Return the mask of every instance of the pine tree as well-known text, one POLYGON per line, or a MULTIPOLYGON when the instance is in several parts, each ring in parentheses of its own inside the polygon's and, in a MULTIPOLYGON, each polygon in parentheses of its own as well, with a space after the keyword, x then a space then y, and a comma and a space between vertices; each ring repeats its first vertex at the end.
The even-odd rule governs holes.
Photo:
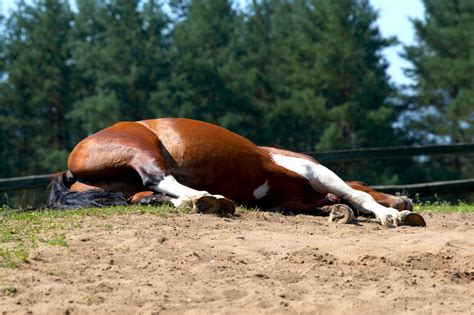
MULTIPOLYGON (((376 25, 377 14, 367 1, 349 0, 326 1, 322 0, 305 1, 266 0, 252 2, 246 24, 244 68, 248 69, 248 91, 252 103, 259 111, 262 122, 257 134, 257 142, 282 146, 297 150, 346 148, 394 145, 401 143, 392 126, 400 110, 389 101, 395 91, 386 74, 387 62, 381 57, 381 51, 393 43, 394 39, 382 37, 376 25)), ((346 166, 341 174, 361 178, 358 174, 364 174, 366 180, 383 177, 388 181, 397 181, 388 175, 392 169, 385 167, 385 175, 377 174, 371 162, 355 167, 346 166)))
MULTIPOLYGON (((12 176, 13 172, 12 161, 12 153, 15 151, 12 136, 14 132, 10 128, 11 126, 9 114, 11 110, 7 104, 3 102, 0 102, 0 172, 0 178, 5 177, 12 176)), ((3 32, 0 34, 0 100, 4 99, 1 95, 5 95, 7 90, 6 81, 8 77, 7 71, 6 48, 6 39, 3 32)), ((4 17, 0 15, 0 28, 4 28, 4 17)))
MULTIPOLYGON (((474 141, 474 80, 472 74, 474 70, 474 2, 469 0, 445 1, 438 1, 424 0, 426 13, 424 19, 417 19, 413 20, 417 38, 415 45, 405 47, 405 56, 414 66, 406 72, 413 78, 415 83, 412 87, 413 95, 410 99, 411 114, 405 116, 411 119, 406 126, 410 128, 413 139, 419 143, 442 142, 454 143, 474 141)), ((438 169, 433 171, 439 179, 448 177, 471 176, 474 169, 474 160, 468 156, 444 159, 439 166, 437 160, 430 160, 438 169)))
POLYGON ((17 175, 32 172, 44 172, 62 169, 66 159, 69 139, 68 131, 68 122, 65 118, 71 104, 71 75, 72 71, 70 51, 70 32, 72 17, 68 2, 64 0, 43 0, 28 4, 23 1, 18 3, 18 8, 8 19, 5 26, 5 32, 3 58, 4 62, 0 101, 1 106, 0 118, 3 128, 7 129, 8 145, 11 164, 11 172, 17 175))
MULTIPOLYGON (((302 71, 301 66, 298 62, 299 49, 289 30, 296 30, 300 16, 296 16, 294 8, 296 4, 285 1, 266 0, 261 2, 253 1, 246 13, 246 21, 242 32, 243 36, 243 53, 239 60, 245 72, 241 74, 244 87, 241 92, 247 94, 254 110, 254 126, 251 138, 259 144, 273 145, 300 150, 312 148, 312 142, 316 137, 310 124, 312 122, 317 125, 318 117, 314 117, 312 110, 317 104, 313 103, 308 107, 308 99, 298 96, 306 92, 301 84, 295 80, 295 76, 307 77, 308 73, 306 69, 302 71), (305 143, 308 138, 311 143, 305 143)), ((315 101, 311 95, 309 102, 315 101)), ((309 93, 313 92, 312 86, 309 93)))
POLYGON ((161 5, 157 1, 149 0, 144 5, 143 11, 139 10, 139 1, 118 0, 110 1, 102 1, 82 0, 77 2, 79 11, 76 17, 76 37, 74 49, 74 58, 77 64, 77 74, 83 81, 71 117, 82 125, 86 133, 91 133, 112 123, 121 120, 138 120, 152 117, 155 106, 150 100, 152 92, 157 88, 160 80, 164 80, 168 75, 168 64, 166 54, 167 44, 164 32, 167 26, 167 17, 162 11, 161 5))
POLYGON ((394 40, 382 38, 375 24, 377 15, 367 1, 297 1, 267 0, 253 3, 247 27, 247 46, 249 50, 248 63, 253 69, 256 78, 252 83, 254 104, 265 103, 259 107, 269 115, 270 131, 280 130, 278 138, 281 143, 299 149, 312 148, 316 146, 321 149, 342 148, 392 144, 395 139, 391 125, 396 117, 396 111, 387 101, 394 91, 385 72, 388 64, 381 58, 381 50, 392 44, 394 40), (290 130, 291 136, 285 133, 284 129, 290 130))
POLYGON ((78 85, 75 90, 76 95, 72 110, 69 114, 69 118, 73 121, 77 135, 76 142, 86 135, 94 132, 120 119, 120 110, 114 93, 103 88, 100 79, 105 75, 104 70, 104 52, 106 37, 106 30, 108 25, 107 16, 107 5, 105 1, 85 0, 79 0, 77 3, 78 11, 74 18, 74 26, 73 33, 74 39, 72 45, 72 54, 75 66, 74 76, 78 79, 78 85))
POLYGON ((180 7, 176 10, 177 14, 171 39, 172 43, 170 52, 171 76, 169 80, 161 84, 160 89, 154 96, 155 102, 160 104, 156 112, 157 116, 176 116, 193 118, 219 124, 237 131, 243 130, 240 124, 245 123, 247 113, 250 109, 246 107, 246 103, 236 91, 236 87, 233 81, 236 75, 233 71, 237 51, 236 40, 236 32, 238 24, 238 18, 229 1, 225 0, 210 1, 206 0, 194 0, 185 8, 180 1, 180 7))
POLYGON ((171 68, 170 61, 170 34, 171 22, 169 16, 163 11, 163 4, 154 0, 149 0, 144 5, 141 15, 142 19, 142 30, 144 38, 142 45, 143 53, 139 61, 139 68, 140 74, 139 79, 140 85, 143 91, 141 97, 143 100, 143 116, 146 118, 155 118, 157 112, 162 106, 161 101, 154 99, 153 94, 159 89, 160 85, 169 80, 171 68))
POLYGON ((316 48, 318 56, 315 63, 314 72, 317 76, 321 95, 326 98, 326 106, 331 124, 325 131, 318 144, 318 148, 334 148, 336 142, 336 147, 363 147, 393 145, 396 140, 391 124, 396 118, 396 109, 388 102, 394 91, 390 84, 386 73, 387 63, 381 56, 381 51, 393 43, 393 39, 383 39, 375 23, 377 18, 376 13, 367 1, 339 0, 337 1, 315 1, 316 20, 320 20, 320 28, 321 39, 316 48))

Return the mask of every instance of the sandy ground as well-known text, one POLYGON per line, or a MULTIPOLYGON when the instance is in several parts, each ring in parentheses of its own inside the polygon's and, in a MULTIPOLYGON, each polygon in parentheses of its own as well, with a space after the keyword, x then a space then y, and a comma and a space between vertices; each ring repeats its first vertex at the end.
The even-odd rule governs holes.
POLYGON ((211 313, 244 314, 270 313, 275 314, 378 313, 436 314, 474 313, 474 214, 425 215, 429 227, 423 228, 404 227, 393 229, 386 229, 372 222, 361 222, 349 225, 339 225, 326 222, 326 218, 307 216, 289 216, 260 212, 247 212, 233 219, 198 214, 176 215, 165 218, 147 215, 115 216, 103 219, 88 217, 82 218, 81 227, 67 233, 68 247, 43 246, 35 250, 29 262, 18 269, 0 269, 0 281, 17 289, 16 293, 0 293, 0 314, 98 314, 105 313, 128 314, 207 314, 211 313))

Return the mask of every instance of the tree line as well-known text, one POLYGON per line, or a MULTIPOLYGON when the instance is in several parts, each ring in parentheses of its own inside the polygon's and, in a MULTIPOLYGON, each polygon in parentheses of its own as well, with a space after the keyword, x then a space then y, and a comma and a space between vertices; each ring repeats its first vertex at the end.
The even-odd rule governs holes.
MULTIPOLYGON (((160 117, 189 117, 221 125, 249 138, 259 145, 277 146, 302 151, 451 142, 472 142, 474 137, 474 2, 469 0, 425 0, 425 19, 412 21, 417 37, 416 44, 404 48, 404 57, 414 65, 409 72, 415 83, 410 87, 400 87, 391 82, 386 72, 388 65, 382 54, 382 50, 397 43, 397 38, 383 38, 377 25, 378 14, 367 0, 253 0, 242 6, 231 0, 77 0, 74 7, 66 0, 18 1, 15 11, 0 20, 0 178, 65 170, 68 152, 84 137, 119 120, 138 120, 160 117)), ((472 176, 474 169, 472 156, 349 163, 330 166, 347 178, 361 179, 373 184, 409 182, 472 176)))

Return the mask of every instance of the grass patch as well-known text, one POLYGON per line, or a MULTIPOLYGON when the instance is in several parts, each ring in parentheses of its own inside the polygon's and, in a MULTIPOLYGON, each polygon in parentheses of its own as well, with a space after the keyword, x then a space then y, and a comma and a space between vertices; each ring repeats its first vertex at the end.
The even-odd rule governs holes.
POLYGON ((18 268, 19 266, 27 261, 30 250, 35 246, 26 247, 22 244, 13 248, 3 248, 3 245, 0 249, 0 267, 14 268, 18 268))
POLYGON ((17 289, 15 287, 11 287, 12 286, 8 287, 4 287, 0 288, 0 296, 3 295, 15 295, 17 293, 17 289))
POLYGON ((474 204, 469 204, 462 202, 457 203, 453 204, 448 202, 442 201, 444 202, 424 203, 415 204, 414 209, 415 212, 427 212, 440 214, 443 213, 459 212, 464 213, 474 213, 474 204))
POLYGON ((47 210, 22 212, 8 208, 0 208, 0 267, 13 268, 17 268, 27 261, 31 252, 41 244, 51 246, 58 246, 67 247, 68 243, 66 235, 69 230, 80 228, 82 217, 91 216, 101 218, 106 218, 115 215, 149 214, 164 217, 173 213, 186 213, 186 209, 163 206, 159 207, 131 205, 133 206, 110 207, 100 208, 90 208, 70 210, 47 210))
POLYGON ((65 234, 59 234, 61 235, 56 235, 53 237, 44 239, 40 239, 40 241, 51 246, 60 246, 67 247, 68 245, 68 243, 65 234))

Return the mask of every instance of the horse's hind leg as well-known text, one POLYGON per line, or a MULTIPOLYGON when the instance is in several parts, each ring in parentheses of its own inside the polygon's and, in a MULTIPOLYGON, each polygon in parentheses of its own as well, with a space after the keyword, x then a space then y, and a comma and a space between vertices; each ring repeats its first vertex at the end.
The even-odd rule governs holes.
POLYGON ((228 209, 230 201, 220 196, 212 195, 205 191, 199 191, 181 184, 168 171, 162 152, 162 143, 156 135, 141 123, 123 122, 103 130, 83 140, 74 150, 71 154, 68 161, 68 167, 77 178, 95 182, 99 177, 113 179, 118 178, 131 171, 139 175, 144 189, 153 191, 171 196, 170 202, 176 207, 187 206, 202 212, 217 212, 223 209, 228 209))
POLYGON ((384 206, 394 208, 400 211, 407 210, 413 210, 413 204, 410 198, 406 196, 396 196, 380 192, 373 189, 361 182, 357 181, 345 181, 351 188, 368 193, 370 195, 380 204, 384 206))
POLYGON ((272 156, 275 163, 298 174, 306 179, 316 191, 323 193, 331 193, 339 197, 344 199, 361 212, 367 212, 372 213, 381 221, 382 225, 389 226, 395 226, 403 224, 401 215, 399 211, 393 208, 386 207, 376 202, 372 196, 365 192, 354 189, 348 185, 332 171, 322 165, 306 159, 290 156, 285 156, 276 154, 272 156))

